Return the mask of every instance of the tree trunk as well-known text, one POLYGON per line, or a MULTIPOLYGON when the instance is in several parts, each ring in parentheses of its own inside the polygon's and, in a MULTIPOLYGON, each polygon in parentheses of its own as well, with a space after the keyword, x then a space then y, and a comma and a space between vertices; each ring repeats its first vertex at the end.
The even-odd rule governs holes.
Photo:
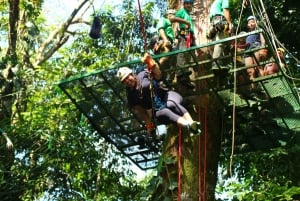
MULTIPOLYGON (((222 113, 223 109, 221 104, 217 97, 213 94, 204 94, 200 96, 194 96, 193 98, 185 99, 185 104, 193 117, 201 122, 202 128, 202 134, 199 136, 190 137, 189 133, 184 129, 180 130, 172 127, 168 129, 168 137, 163 154, 163 158, 177 158, 176 162, 170 164, 166 164, 166 170, 161 172, 162 177, 165 185, 172 186, 172 181, 178 181, 177 186, 170 195, 172 200, 188 200, 215 201, 215 190, 218 174, 218 164, 221 145, 222 129, 222 113), (182 138, 181 144, 178 139, 181 132, 182 138), (180 169, 180 175, 177 174, 180 169), (177 154, 181 152, 181 156, 177 154)), ((192 14, 195 24, 195 35, 197 45, 207 43, 206 34, 206 30, 209 24, 208 12, 210 5, 210 1, 206 0, 194 0, 194 9, 192 14)), ((198 55, 199 59, 210 58, 210 49, 204 47, 198 55)), ((209 84, 204 81, 200 81, 197 85, 197 90, 208 91, 209 84)), ((201 74, 206 72, 209 66, 205 65, 196 70, 196 76, 201 76, 201 74)), ((181 1, 169 1, 170 8, 179 8, 181 1)))

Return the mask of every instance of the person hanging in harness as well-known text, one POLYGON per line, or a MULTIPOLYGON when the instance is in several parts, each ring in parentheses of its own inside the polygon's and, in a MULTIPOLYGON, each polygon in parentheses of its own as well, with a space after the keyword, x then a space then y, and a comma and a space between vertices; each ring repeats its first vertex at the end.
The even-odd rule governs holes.
POLYGON ((193 120, 190 114, 182 104, 183 99, 181 95, 174 91, 160 87, 159 82, 162 76, 161 70, 149 54, 146 53, 142 60, 143 62, 147 64, 147 68, 136 74, 128 67, 121 67, 116 74, 119 79, 126 87, 128 106, 135 114, 145 122, 147 132, 150 136, 155 134, 156 125, 154 124, 153 117, 161 124, 176 124, 190 129, 193 134, 200 134, 200 123, 193 120))
MULTIPOLYGON (((183 0, 183 8, 179 9, 175 14, 175 17, 171 20, 174 22, 178 22, 179 24, 179 28, 176 32, 176 38, 178 38, 178 49, 181 50, 195 46, 194 29, 194 24, 190 15, 191 10, 192 12, 193 4, 193 0, 183 0)), ((184 68, 187 64, 191 63, 192 55, 191 57, 191 52, 186 52, 188 53, 179 53, 177 56, 177 66, 182 69, 177 73, 177 79, 182 83, 186 83, 184 84, 187 88, 192 89, 196 88, 195 87, 195 83, 191 82, 191 78, 195 77, 195 73, 193 68, 184 68)))
MULTIPOLYGON (((206 37, 211 40, 214 41, 221 40, 229 36, 233 31, 233 25, 231 19, 230 12, 229 8, 230 8, 229 0, 215 0, 212 4, 210 8, 209 16, 210 20, 210 26, 207 33, 206 37)), ((230 52, 230 44, 227 44, 228 46, 226 50, 226 44, 220 43, 215 45, 213 50, 212 57, 214 59, 220 58, 222 56, 228 55, 230 52), (228 51, 224 51, 227 50, 228 48, 228 51)), ((212 67, 212 71, 216 74, 221 73, 219 74, 224 75, 224 73, 227 73, 229 69, 228 65, 230 61, 226 60, 216 60, 212 67)))

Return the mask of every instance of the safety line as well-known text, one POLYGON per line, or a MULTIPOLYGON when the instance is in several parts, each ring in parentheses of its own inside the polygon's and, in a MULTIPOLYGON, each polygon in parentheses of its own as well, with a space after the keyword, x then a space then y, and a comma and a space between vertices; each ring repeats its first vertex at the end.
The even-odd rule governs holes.
POLYGON ((143 35, 144 43, 144 51, 147 52, 147 40, 146 35, 144 22, 141 8, 140 1, 141 0, 138 0, 139 15, 141 24, 141 30, 143 35))

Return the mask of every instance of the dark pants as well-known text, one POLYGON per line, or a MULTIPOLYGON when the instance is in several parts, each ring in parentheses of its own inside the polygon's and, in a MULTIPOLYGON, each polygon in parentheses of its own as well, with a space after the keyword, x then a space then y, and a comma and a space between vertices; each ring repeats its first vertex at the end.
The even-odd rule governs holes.
POLYGON ((177 123, 178 118, 183 116, 187 112, 186 108, 181 105, 183 100, 183 99, 181 95, 174 91, 169 91, 168 94, 167 102, 166 103, 166 107, 156 112, 156 117, 160 123, 164 124, 177 123))

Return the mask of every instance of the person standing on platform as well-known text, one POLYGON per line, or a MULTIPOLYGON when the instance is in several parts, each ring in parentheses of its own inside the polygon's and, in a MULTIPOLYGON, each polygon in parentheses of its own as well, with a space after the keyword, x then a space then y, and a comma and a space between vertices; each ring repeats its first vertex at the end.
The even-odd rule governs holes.
MULTIPOLYGON (((233 31, 233 25, 231 20, 230 9, 230 1, 228 0, 215 0, 212 4, 210 8, 209 16, 210 20, 210 26, 209 30, 207 34, 207 38, 213 40, 211 41, 216 41, 221 40, 231 35, 233 31)), ((215 45, 214 46, 212 56, 213 59, 216 59, 226 55, 230 53, 229 52, 225 52, 226 45, 231 45, 229 44, 220 43, 215 45)), ((226 73, 228 72, 229 68, 227 65, 229 61, 221 60, 216 60, 212 68, 213 72, 218 72, 220 71, 226 73)))
MULTIPOLYGON (((183 50, 190 47, 195 46, 194 29, 194 24, 190 15, 191 12, 193 7, 193 0, 183 0, 183 8, 179 9, 176 13, 174 18, 172 20, 179 23, 179 30, 175 30, 177 31, 176 36, 178 39, 178 48, 179 50, 183 50)), ((195 85, 192 81, 191 83, 190 75, 194 77, 194 69, 192 68, 185 68, 186 66, 187 65, 191 63, 191 52, 186 52, 188 53, 179 53, 177 56, 177 67, 181 69, 177 72, 177 79, 179 82, 184 84, 184 86, 190 89, 194 89, 195 85)))

